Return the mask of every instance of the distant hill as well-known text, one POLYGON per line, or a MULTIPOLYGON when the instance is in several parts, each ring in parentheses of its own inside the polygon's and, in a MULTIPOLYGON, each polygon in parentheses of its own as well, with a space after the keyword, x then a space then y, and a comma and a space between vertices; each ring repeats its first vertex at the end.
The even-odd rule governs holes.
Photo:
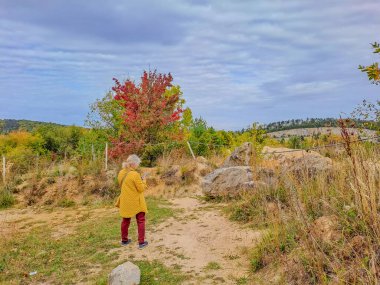
MULTIPOLYGON (((340 135, 341 129, 337 127, 322 127, 318 128, 299 128, 287 130, 272 132, 268 133, 269 136, 275 138, 288 138, 294 136, 303 137, 307 137, 323 135, 329 135, 331 134, 336 135, 340 135)), ((363 138, 375 137, 377 134, 377 132, 373 130, 363 129, 355 129, 349 128, 349 131, 363 138)))
POLYGON ((0 119, 0 134, 5 134, 14 131, 20 130, 31 131, 35 128, 39 126, 44 126, 48 125, 51 126, 64 126, 59 124, 47 122, 43 122, 27 120, 23 120, 5 119, 0 119))
MULTIPOLYGON (((289 120, 270 123, 262 126, 268 133, 281 131, 297 129, 318 128, 328 127, 329 128, 338 127, 338 118, 309 118, 307 119, 295 119, 289 120)), ((364 126, 365 121, 354 120, 356 124, 356 127, 361 127, 368 128, 368 126, 364 126)))

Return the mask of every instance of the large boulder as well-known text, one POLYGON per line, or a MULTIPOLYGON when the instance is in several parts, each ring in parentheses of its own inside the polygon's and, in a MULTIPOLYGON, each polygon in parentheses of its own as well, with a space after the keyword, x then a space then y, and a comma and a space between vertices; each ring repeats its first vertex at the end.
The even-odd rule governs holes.
POLYGON ((262 150, 265 160, 273 160, 273 166, 279 167, 283 170, 292 172, 296 174, 306 173, 310 175, 314 175, 321 172, 326 172, 332 170, 332 161, 330 158, 322 156, 322 155, 314 151, 297 150, 286 148, 274 148, 266 146, 262 150))
POLYGON ((252 189, 262 183, 258 182, 254 182, 253 180, 251 168, 247 166, 236 166, 230 167, 220 168, 205 176, 202 182, 202 190, 204 194, 209 197, 226 196, 234 196, 242 191, 252 189))
POLYGON ((108 282, 109 285, 136 285, 140 284, 140 277, 141 275, 139 267, 134 264, 130 262, 126 262, 113 269, 112 271, 109 275, 108 282))
POLYGON ((222 166, 223 167, 244 166, 248 166, 251 164, 252 152, 252 144, 248 142, 247 142, 236 148, 233 152, 224 162, 222 166))

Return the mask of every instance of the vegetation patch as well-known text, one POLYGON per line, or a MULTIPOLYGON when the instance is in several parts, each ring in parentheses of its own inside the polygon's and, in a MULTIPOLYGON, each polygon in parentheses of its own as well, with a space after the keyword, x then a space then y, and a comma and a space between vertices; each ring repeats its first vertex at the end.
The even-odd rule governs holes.
POLYGON ((217 270, 221 269, 221 267, 219 263, 215 262, 209 262, 205 267, 204 269, 207 270, 217 270))
MULTIPOLYGON (((57 284, 64 284, 79 282, 106 284, 107 276, 113 268, 117 266, 118 254, 111 250, 120 247, 120 216, 113 214, 104 214, 100 216, 87 219, 77 226, 75 233, 61 238, 53 238, 55 229, 44 226, 36 227, 28 233, 22 235, 16 234, 1 240, 0 253, 0 283, 9 284, 14 284, 36 282, 49 282, 57 284), (38 272, 30 277, 29 272, 38 272)), ((169 270, 157 262, 150 263, 146 262, 136 263, 141 266, 144 284, 179 284, 175 281, 183 279, 176 271, 169 270), (162 273, 162 279, 158 278, 162 273)), ((148 223, 156 224, 173 215, 174 210, 167 208, 168 202, 161 200, 148 198, 147 201, 149 210, 148 223)), ((131 231, 135 231, 135 224, 131 223, 131 231)))
POLYGON ((75 206, 76 205, 75 201, 71 200, 66 198, 66 199, 59 200, 57 203, 57 206, 60 207, 66 208, 75 206))
POLYGON ((2 191, 0 188, 0 209, 3 209, 8 208, 14 205, 16 201, 12 193, 9 192, 4 189, 2 191))

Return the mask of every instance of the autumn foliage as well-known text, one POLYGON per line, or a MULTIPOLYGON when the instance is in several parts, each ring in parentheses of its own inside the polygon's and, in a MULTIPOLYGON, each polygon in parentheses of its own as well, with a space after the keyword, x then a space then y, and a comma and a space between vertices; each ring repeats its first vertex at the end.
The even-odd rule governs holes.
POLYGON ((126 153, 139 152, 145 145, 158 143, 171 137, 176 138, 180 137, 179 130, 175 125, 180 119, 183 111, 182 106, 184 102, 179 86, 172 85, 173 78, 171 74, 162 74, 155 71, 144 72, 141 78, 141 83, 137 85, 132 80, 128 79, 122 83, 114 77, 115 85, 112 89, 113 93, 113 100, 116 101, 120 111, 120 128, 117 136, 111 138, 112 146, 110 153, 111 157, 118 157, 126 153))
MULTIPOLYGON (((380 72, 379 63, 377 62, 373 63, 373 64, 366 66, 359 65, 359 70, 366 73, 368 77, 369 80, 374 84, 379 85, 380 83, 380 72)), ((373 51, 374 54, 380 54, 380 44, 376 42, 371 44, 373 51)))

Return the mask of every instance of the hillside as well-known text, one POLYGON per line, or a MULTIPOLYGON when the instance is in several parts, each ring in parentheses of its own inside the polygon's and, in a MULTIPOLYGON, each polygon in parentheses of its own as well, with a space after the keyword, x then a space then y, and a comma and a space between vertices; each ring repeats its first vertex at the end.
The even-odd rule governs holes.
MULTIPOLYGON (((286 138, 294 136, 300 136, 307 137, 323 135, 340 135, 340 128, 336 127, 318 127, 316 128, 298 128, 286 130, 277 131, 268 133, 269 136, 275 138, 286 138)), ((350 131, 362 137, 372 137, 376 136, 376 131, 365 129, 361 130, 357 129, 350 129, 350 131)))
MULTIPOLYGON (((263 129, 270 133, 280 131, 290 130, 294 129, 317 128, 331 128, 338 127, 338 118, 308 118, 306 119, 290 119, 292 120, 274 122, 264 125, 263 124, 263 129)), ((360 120, 354 120, 357 127, 364 127, 368 128, 367 123, 365 126, 366 121, 360 120)))
POLYGON ((45 125, 62 126, 62 125, 54 123, 48 122, 43 122, 27 120, 4 119, 0 119, 0 134, 8 133, 12 131, 20 130, 31 131, 35 128, 39 126, 45 125))

